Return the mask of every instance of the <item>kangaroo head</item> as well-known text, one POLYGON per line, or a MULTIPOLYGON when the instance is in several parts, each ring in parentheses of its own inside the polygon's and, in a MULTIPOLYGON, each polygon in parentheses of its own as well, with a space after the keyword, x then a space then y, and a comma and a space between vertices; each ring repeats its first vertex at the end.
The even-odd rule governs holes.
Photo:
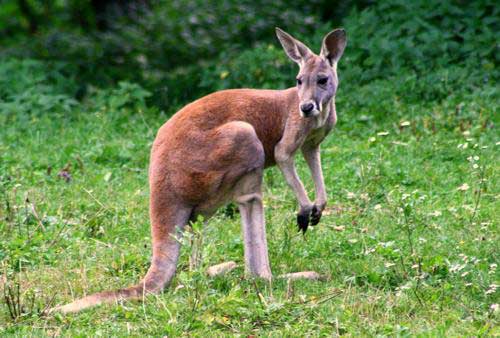
POLYGON ((297 85, 299 100, 299 110, 302 117, 311 117, 318 116, 334 97, 338 86, 337 67, 337 63, 342 55, 346 45, 346 34, 344 29, 336 29, 327 34, 323 40, 320 55, 316 55, 304 44, 279 28, 276 28, 276 34, 289 58, 298 64, 300 68, 297 78, 297 85))

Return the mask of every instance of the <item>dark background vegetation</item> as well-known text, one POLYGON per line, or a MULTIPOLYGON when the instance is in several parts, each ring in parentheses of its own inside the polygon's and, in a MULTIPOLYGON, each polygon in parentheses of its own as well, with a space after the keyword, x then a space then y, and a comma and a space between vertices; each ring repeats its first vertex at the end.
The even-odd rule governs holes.
MULTIPOLYGON (((277 1, 247 0, 242 1, 194 0, 155 1, 139 0, 117 1, 74 1, 3 0, 0 12, 0 57, 4 60, 38 60, 31 66, 47 74, 43 82, 57 93, 81 100, 94 88, 113 88, 120 80, 137 83, 150 92, 149 102, 167 110, 217 89, 229 87, 283 87, 292 83, 289 76, 295 67, 284 59, 274 37, 274 27, 279 26, 309 43, 317 50, 323 34, 335 27, 346 26, 350 45, 342 64, 342 79, 351 85, 359 86, 374 80, 400 76, 403 72, 415 76, 414 90, 401 89, 412 100, 443 98, 457 85, 471 88, 494 80, 498 74, 498 23, 499 7, 494 0, 407 1, 403 0, 378 1, 362 0, 332 1, 319 0, 277 1), (454 65, 447 72, 448 82, 431 90, 427 84, 442 77, 441 69, 454 65), (468 72, 457 70, 466 67, 468 72)), ((1 88, 0 97, 6 101, 13 98, 1 88)), ((3 74, 1 81, 12 82, 8 74, 3 74)))

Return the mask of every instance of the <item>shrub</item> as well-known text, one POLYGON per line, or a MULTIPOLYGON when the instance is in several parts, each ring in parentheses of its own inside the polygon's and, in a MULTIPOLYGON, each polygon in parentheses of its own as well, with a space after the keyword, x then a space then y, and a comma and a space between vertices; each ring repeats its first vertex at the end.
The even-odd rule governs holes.
MULTIPOLYGON (((3 54, 33 55, 49 62, 37 64, 34 74, 39 92, 48 83, 57 90, 52 93, 83 96, 89 83, 100 88, 120 82, 139 83, 150 92, 149 103, 170 111, 187 102, 218 89, 238 87, 282 88, 292 86, 296 68, 284 55, 274 34, 274 26, 280 26, 305 42, 317 52, 323 35, 333 28, 343 25, 348 30, 348 47, 340 65, 340 75, 344 91, 351 85, 359 87, 377 80, 390 79, 397 82, 396 94, 406 100, 441 100, 455 90, 471 90, 486 84, 493 84, 498 78, 498 49, 495 36, 499 10, 492 0, 482 0, 471 2, 452 0, 438 2, 393 0, 379 2, 367 7, 370 1, 349 1, 341 5, 321 0, 295 2, 293 7, 284 1, 268 2, 259 0, 238 2, 209 0, 208 2, 178 0, 169 2, 151 2, 148 7, 137 7, 131 15, 113 17, 107 29, 85 32, 72 26, 68 28, 61 18, 53 29, 45 28, 36 36, 3 50, 3 54), (320 18, 341 17, 348 9, 355 8, 342 22, 320 22, 320 18)), ((31 97, 36 95, 22 89, 29 81, 22 73, 34 71, 24 66, 20 68, 21 78, 11 81, 8 74, 0 78, 0 97, 15 92, 31 97)), ((48 111, 61 104, 61 97, 55 101, 44 98, 34 101, 45 102, 41 109, 48 111)), ((12 65, 0 68, 0 75, 8 73, 16 65, 12 65)))
POLYGON ((74 78, 67 72, 68 67, 61 63, 53 63, 30 59, 20 59, 11 58, 7 59, 0 59, 0 99, 7 100, 13 96, 35 87, 39 93, 67 94, 72 96, 75 95, 78 88, 74 78))
POLYGON ((488 72, 492 71, 498 63, 498 57, 496 32, 498 25, 499 8, 493 0, 469 1, 452 0, 439 2, 420 0, 415 1, 389 0, 380 3, 361 12, 355 11, 348 16, 344 23, 348 30, 349 46, 347 53, 347 65, 353 78, 365 83, 374 79, 397 74, 408 69, 420 74, 431 72, 438 68, 454 64, 465 65, 488 72))
POLYGON ((200 86, 208 90, 218 90, 230 88, 246 87, 267 88, 286 88, 294 83, 293 78, 296 72, 296 67, 294 63, 289 60, 277 42, 274 44, 262 44, 243 52, 236 56, 225 53, 221 57, 221 61, 203 69, 200 86))
MULTIPOLYGON (((194 1, 177 0, 175 1, 153 1, 147 6, 138 6, 129 11, 131 15, 109 16, 107 30, 92 29, 88 27, 84 29, 73 22, 59 19, 73 13, 71 8, 63 9, 59 3, 54 10, 59 12, 58 19, 52 18, 53 26, 47 25, 40 28, 37 36, 19 37, 17 42, 10 41, 10 48, 5 49, 0 53, 22 57, 28 56, 48 60, 60 60, 76 65, 79 79, 100 86, 111 84, 121 80, 152 82, 160 73, 163 78, 176 67, 188 64, 198 64, 215 57, 222 51, 239 49, 250 46, 256 41, 268 40, 272 37, 274 26, 286 26, 293 31, 307 33, 311 33, 320 21, 308 1, 299 1, 292 6, 286 1, 245 0, 236 2, 211 0, 205 1, 198 0, 194 1)), ((87 21, 92 22, 95 18, 88 17, 87 21)))
POLYGON ((54 64, 33 60, 28 60, 9 59, 0 61, 0 114, 12 116, 18 115, 23 116, 27 114, 35 114, 39 115, 57 112, 68 113, 78 103, 73 97, 76 92, 77 86, 70 76, 69 76, 62 71, 63 66, 60 64, 54 64))

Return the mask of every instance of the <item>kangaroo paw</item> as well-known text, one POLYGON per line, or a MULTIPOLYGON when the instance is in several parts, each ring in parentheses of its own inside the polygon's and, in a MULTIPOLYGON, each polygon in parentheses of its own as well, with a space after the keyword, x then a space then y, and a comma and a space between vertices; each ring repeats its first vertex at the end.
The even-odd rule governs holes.
POLYGON ((322 214, 322 210, 315 205, 314 205, 311 212, 311 225, 313 226, 318 224, 321 218, 322 214))
POLYGON ((297 223, 299 230, 298 229, 299 233, 301 231, 305 234, 309 225, 310 216, 309 212, 307 213, 302 213, 304 214, 299 213, 297 216, 297 223))

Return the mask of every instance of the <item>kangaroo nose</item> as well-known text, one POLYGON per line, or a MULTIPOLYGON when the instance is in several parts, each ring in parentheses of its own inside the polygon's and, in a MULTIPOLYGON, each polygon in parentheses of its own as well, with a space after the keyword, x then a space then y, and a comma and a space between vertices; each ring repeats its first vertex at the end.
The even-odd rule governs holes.
POLYGON ((309 103, 311 102, 303 104, 302 103, 301 108, 300 106, 302 112, 306 115, 307 115, 312 111, 314 107, 313 103, 309 103))

